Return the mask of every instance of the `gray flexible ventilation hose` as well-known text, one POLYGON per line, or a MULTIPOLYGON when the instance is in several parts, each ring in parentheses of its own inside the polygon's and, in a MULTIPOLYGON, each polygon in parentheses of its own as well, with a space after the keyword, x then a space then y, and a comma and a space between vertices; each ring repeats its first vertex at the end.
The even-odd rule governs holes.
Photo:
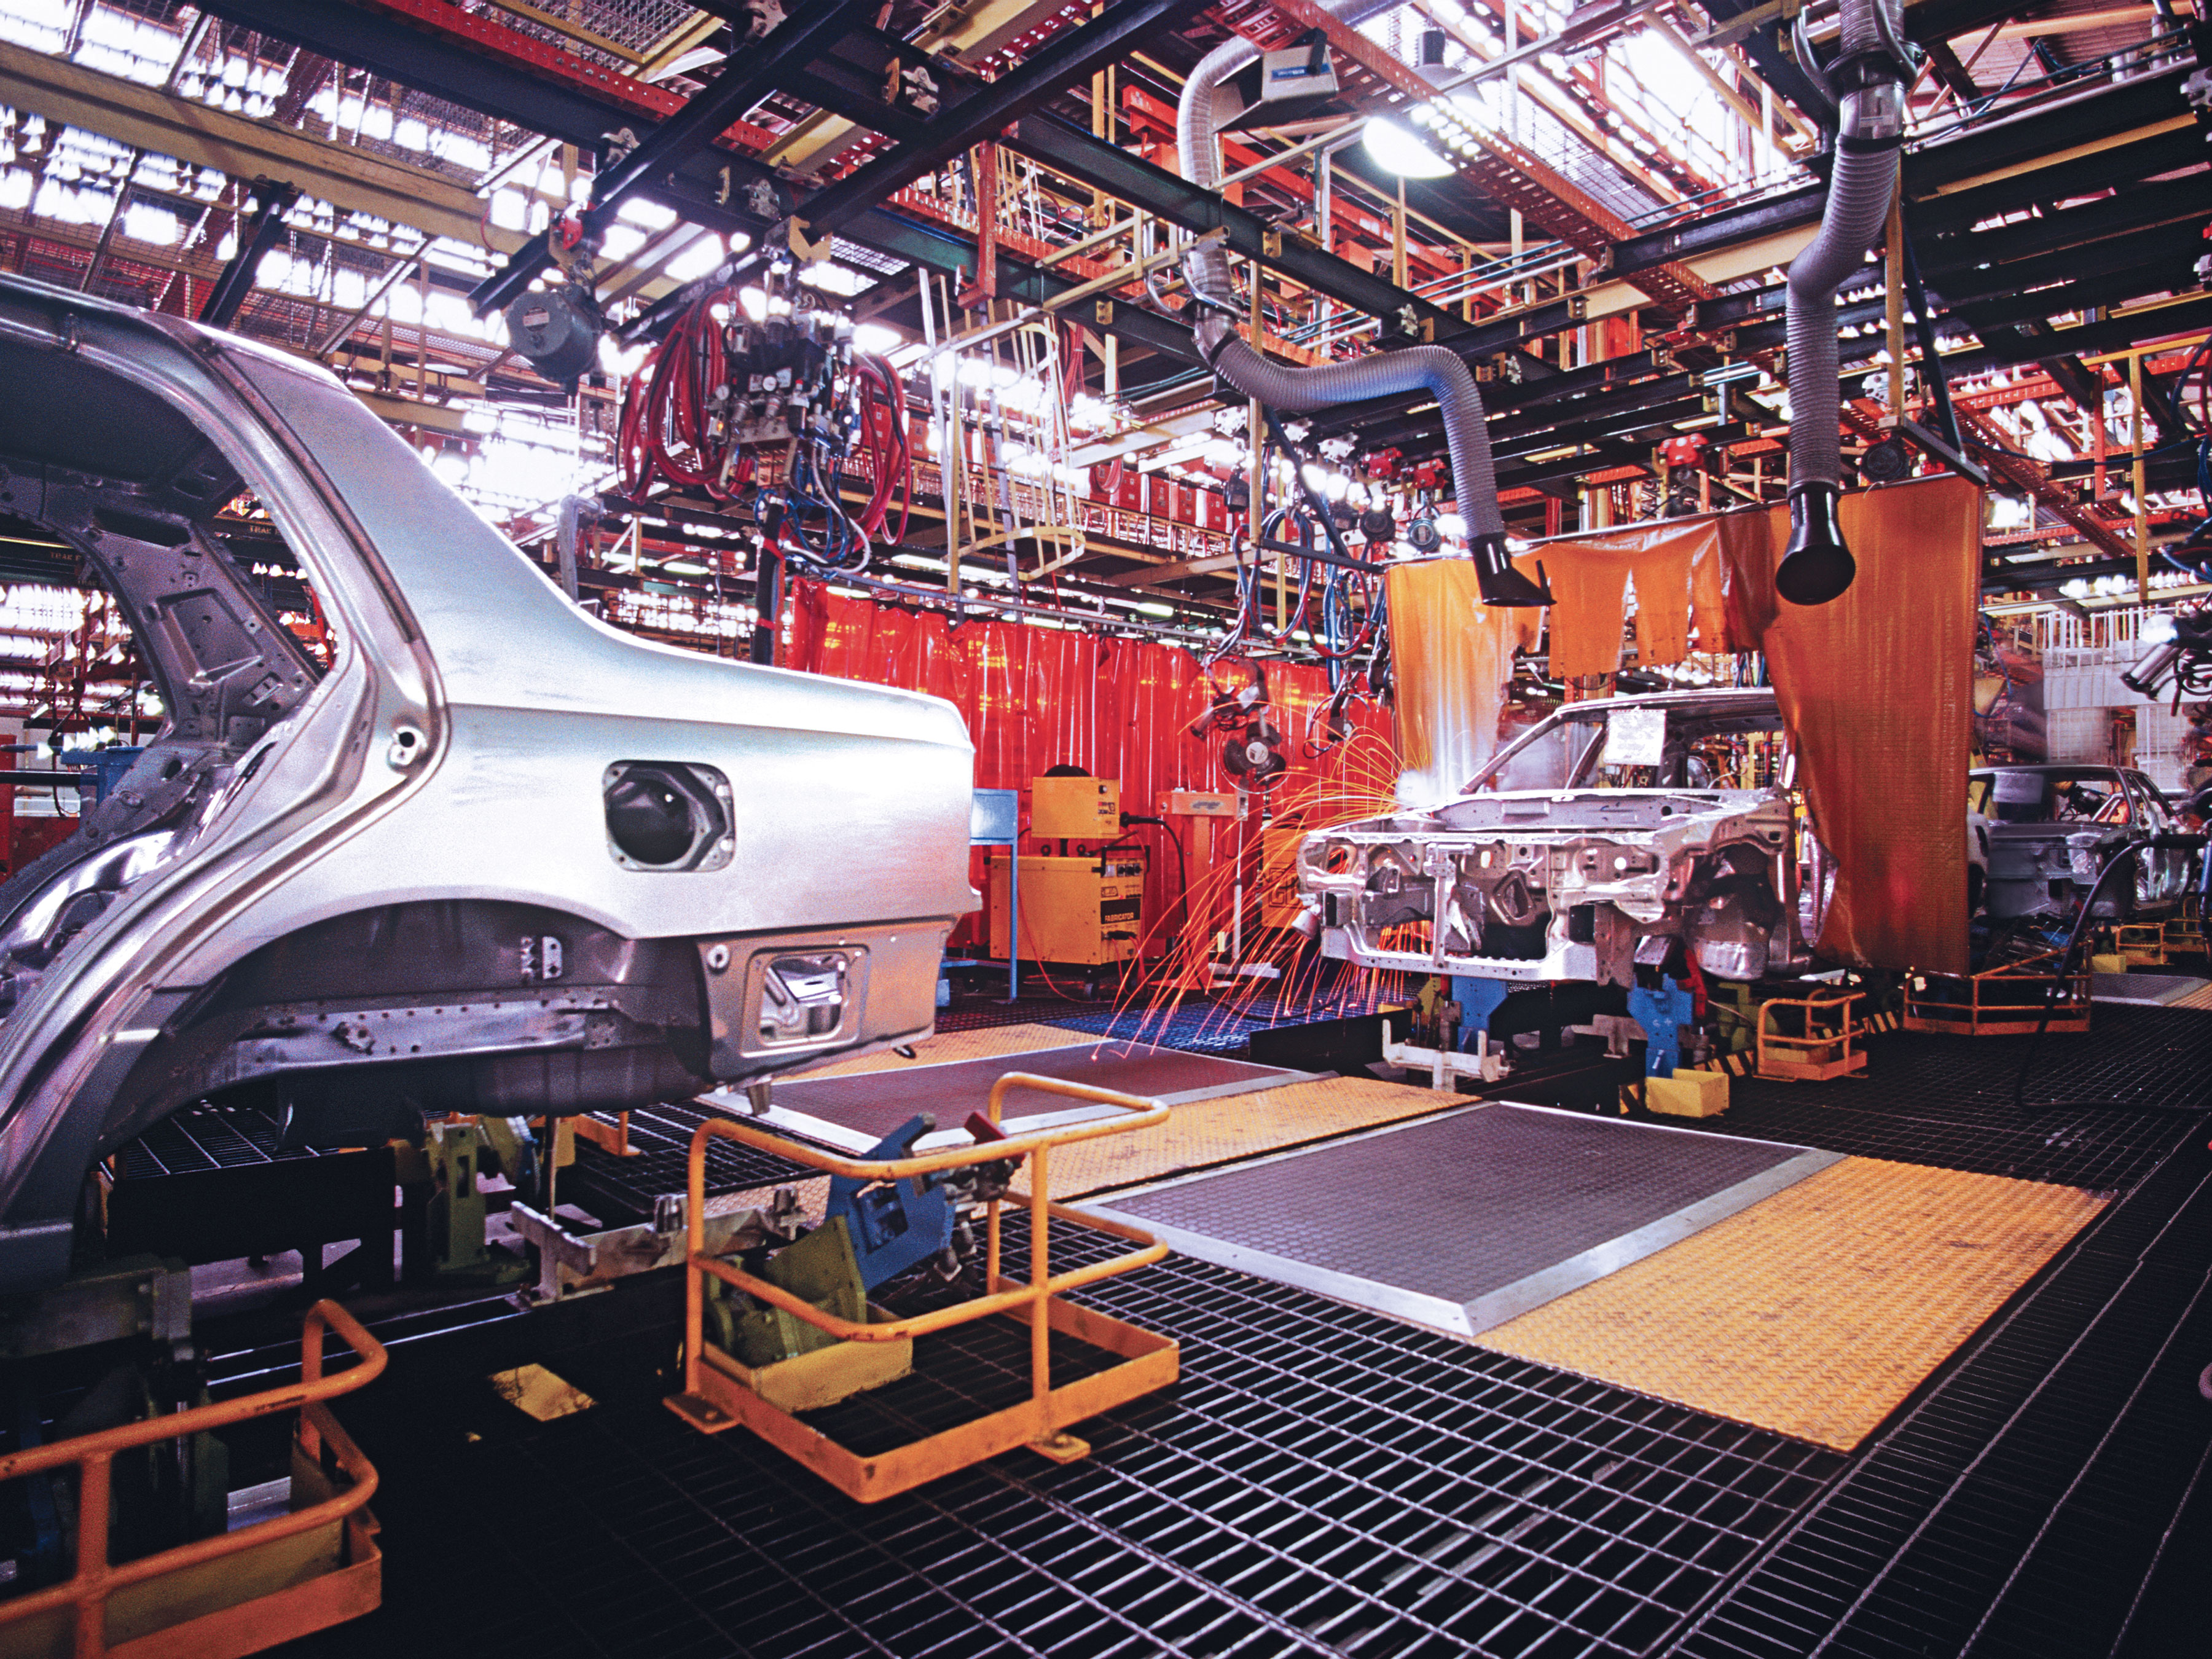
POLYGON ((1839 56, 1826 73, 1839 104, 1838 132, 1830 185, 1819 231, 1789 268, 1786 311, 1787 366, 1791 419, 1789 496, 1793 526, 1788 553, 1775 578, 1782 598, 1800 605, 1826 604, 1850 586, 1856 565, 1844 542, 1835 513, 1841 484, 1838 355, 1835 302, 1839 287, 1863 267, 1866 254, 1881 238, 1899 171, 1904 82, 1908 71, 1885 0, 1843 0, 1839 56))
MULTIPOLYGON (((1237 311, 1226 250, 1217 244, 1193 249, 1183 263, 1185 279, 1200 304, 1212 310, 1196 325, 1195 340, 1206 363, 1231 386, 1273 410, 1304 412, 1395 393, 1425 390, 1436 398, 1445 429, 1455 497, 1480 571, 1484 597, 1492 605, 1548 604, 1549 592, 1513 570, 1508 556, 1483 404, 1472 372, 1458 354, 1437 346, 1411 347, 1342 363, 1295 368, 1273 363, 1236 335, 1230 318, 1237 311)), ((1177 132, 1182 176, 1210 190, 1217 180, 1213 95, 1220 83, 1254 61, 1259 52, 1249 42, 1231 39, 1202 58, 1186 82, 1178 104, 1177 132)), ((1392 8, 1400 0, 1326 0, 1325 10, 1352 24, 1392 8)))
POLYGON ((1237 337, 1228 317, 1217 313, 1203 317, 1194 333, 1208 366, 1237 389, 1270 408, 1300 413, 1407 392, 1426 390, 1437 397, 1444 427, 1457 498, 1472 538, 1505 536, 1480 392, 1463 359, 1443 346, 1414 346, 1342 362, 1296 368, 1273 363, 1237 337))

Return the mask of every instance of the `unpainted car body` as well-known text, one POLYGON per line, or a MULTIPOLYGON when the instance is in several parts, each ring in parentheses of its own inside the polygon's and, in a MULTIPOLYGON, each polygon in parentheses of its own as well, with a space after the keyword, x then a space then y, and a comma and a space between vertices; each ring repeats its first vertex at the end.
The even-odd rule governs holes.
POLYGON ((1698 751, 1700 744, 1783 729, 1772 691, 1727 690, 1615 698, 1568 706, 1500 750, 1455 800, 1315 832, 1300 845, 1299 894, 1325 953, 1363 966, 1531 982, 1577 981, 1632 984, 1636 963, 1662 961, 1679 939, 1708 975, 1743 980, 1802 963, 1791 800, 1787 788, 1718 788, 1698 751))
POLYGON ((1969 775, 1969 806, 1986 819, 1990 845, 1985 907, 1992 921, 2072 912, 2109 860, 2125 848, 2138 849, 2132 878, 2118 872, 2100 889, 2094 915, 2105 920, 2156 919, 2175 912, 2191 887, 2195 852, 2175 842, 2178 827, 2163 794, 2148 776, 2132 769, 2086 763, 2012 764, 1978 769, 1969 775))
POLYGON ((117 598, 167 722, 76 835, 0 885, 0 1293, 40 1289, 65 1273, 88 1170, 185 1103, 239 1088, 264 1091, 299 1143, 371 1145, 435 1111, 564 1114, 678 1097, 898 1042, 930 1028, 943 938, 977 899, 966 878, 973 750, 957 710, 933 697, 718 659, 631 638, 578 610, 328 373, 239 339, 9 278, 0 286, 0 510, 65 539, 117 598), (228 503, 254 503, 291 553, 335 637, 326 664, 277 622, 258 573, 226 544, 228 503))

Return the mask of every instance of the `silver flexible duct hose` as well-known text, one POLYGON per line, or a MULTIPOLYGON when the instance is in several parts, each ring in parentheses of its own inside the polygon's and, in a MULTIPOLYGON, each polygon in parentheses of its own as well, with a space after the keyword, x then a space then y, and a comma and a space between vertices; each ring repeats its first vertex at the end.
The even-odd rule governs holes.
POLYGON ((1788 383, 1791 412, 1790 495, 1792 531, 1788 553, 1776 576, 1781 597, 1802 605, 1825 603, 1845 591, 1856 574, 1856 563, 1844 543, 1835 514, 1841 482, 1838 355, 1835 302, 1838 288, 1863 268, 1867 253, 1881 238, 1899 175, 1905 64, 1887 0, 1843 0, 1839 56, 1827 73, 1838 95, 1838 139, 1820 228, 1788 270, 1786 319, 1788 383))
MULTIPOLYGON (((1445 429, 1455 496, 1480 570, 1485 599, 1495 605, 1548 604, 1548 592, 1515 572, 1509 560, 1482 399, 1465 359, 1442 346, 1412 347, 1345 363, 1294 368, 1274 364, 1236 336, 1229 317, 1237 312, 1226 251, 1217 244, 1193 250, 1184 261, 1185 279, 1200 305, 1212 309, 1196 326, 1195 338, 1205 361, 1232 387, 1272 409, 1304 412, 1395 393, 1425 390, 1437 398, 1445 429)), ((1217 182, 1213 95, 1220 83, 1254 61, 1259 51, 1248 42, 1232 40, 1214 49, 1195 67, 1183 87, 1176 116, 1182 176, 1208 190, 1217 182)), ((1325 0, 1330 15, 1353 24, 1389 9, 1400 0, 1325 0)))
MULTIPOLYGON (((1218 170, 1213 112, 1213 89, 1259 58, 1259 49, 1249 41, 1233 35, 1199 62, 1186 82, 1177 108, 1178 148, 1183 177, 1209 191, 1218 187, 1218 170)), ((1218 243, 1193 249, 1182 261, 1186 282, 1202 303, 1233 308, 1233 289, 1226 249, 1218 243)))

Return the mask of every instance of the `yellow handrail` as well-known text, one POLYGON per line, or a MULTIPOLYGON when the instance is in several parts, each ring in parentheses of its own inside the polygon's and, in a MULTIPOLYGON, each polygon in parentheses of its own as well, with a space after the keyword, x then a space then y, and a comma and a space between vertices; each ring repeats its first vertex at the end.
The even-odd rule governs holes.
POLYGON ((357 1389, 381 1375, 387 1363, 386 1351, 345 1309, 325 1298, 308 1310, 303 1330, 300 1381, 256 1394, 141 1420, 0 1456, 0 1481, 75 1464, 80 1472, 75 1574, 66 1582, 0 1603, 0 1627, 72 1603, 76 1613, 72 1653, 79 1659, 105 1654, 106 1600, 119 1589, 342 1520, 364 1507, 377 1487, 376 1473, 327 1411, 325 1401, 357 1389), (117 1566, 107 1559, 112 1462, 118 1453, 295 1409, 301 1411, 298 1440, 307 1457, 319 1462, 325 1441, 352 1482, 347 1489, 319 1504, 240 1529, 187 1543, 117 1566), (362 1363, 332 1376, 322 1372, 325 1329, 335 1330, 362 1363))
POLYGON ((802 1145, 738 1120, 708 1117, 694 1132, 688 1157, 684 1391, 697 1396, 703 1355, 704 1277, 711 1275, 842 1340, 899 1341, 1030 1304, 1033 1397, 1041 1402, 1050 1391, 1048 1357, 1049 1322, 1042 1304, 1053 1296, 1165 1258, 1168 1248, 1141 1231, 1068 1210, 1048 1200, 1049 1148, 1158 1125, 1171 1115, 1165 1103, 1087 1085, 1018 1072, 1005 1074, 993 1085, 987 1107, 991 1123, 1000 1122, 1005 1096, 1016 1087, 1121 1108, 1127 1115, 900 1159, 852 1159, 802 1145), (878 1324, 847 1321, 705 1251, 705 1155, 714 1139, 730 1139, 849 1179, 891 1182, 978 1164, 1030 1158, 1030 1276, 1028 1285, 999 1290, 1000 1200, 988 1205, 987 1294, 931 1313, 878 1324), (1125 1237, 1142 1247, 1139 1249, 1054 1278, 1048 1271, 1048 1224, 1053 1216, 1125 1237))

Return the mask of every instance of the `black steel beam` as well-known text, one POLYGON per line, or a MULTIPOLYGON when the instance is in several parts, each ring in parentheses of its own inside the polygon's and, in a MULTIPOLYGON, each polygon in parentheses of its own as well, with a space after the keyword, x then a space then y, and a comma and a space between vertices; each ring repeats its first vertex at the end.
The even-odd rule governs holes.
MULTIPOLYGON (((1649 350, 1556 373, 1547 378, 1517 381, 1498 379, 1480 386, 1486 414, 1493 420, 1507 411, 1529 409, 1647 379, 1658 372, 1649 350)), ((1305 417, 1321 435, 1365 429, 1430 399, 1430 393, 1419 391, 1332 407, 1305 417)))
POLYGON ((2130 263, 2120 269, 2028 292, 2011 291, 1951 306, 1951 313, 1986 340, 1992 331, 2014 325, 2101 307, 2122 305, 2134 300, 2189 289, 2196 285, 2191 268, 2195 249, 2185 243, 2160 251, 2154 240, 2132 249, 2138 258, 2148 252, 2154 256, 2148 263, 2130 263))
POLYGON ((432 33, 399 15, 337 0, 205 0, 200 10, 534 132, 592 149, 622 125, 637 126, 637 117, 617 104, 562 82, 535 74, 526 66, 472 50, 453 36, 432 33))
POLYGON ((1267 246, 1277 228, 1255 214, 1087 132, 1048 112, 1025 115, 1003 139, 1009 147, 1072 180, 1088 185, 1189 231, 1224 228, 1231 250, 1286 275, 1300 284, 1393 325, 1406 306, 1433 323, 1435 340, 1462 350, 1468 326, 1454 314, 1339 258, 1291 230, 1280 230, 1280 254, 1269 253, 1267 246))
MULTIPOLYGON (((2058 331, 2049 336, 1983 344, 1980 348, 1947 356, 1943 362, 1953 376, 2039 360, 2052 355, 2054 348, 2077 356, 2124 349, 2143 337, 2186 331, 2212 324, 2212 295, 2202 295, 2143 312, 2058 331)), ((1847 354, 1854 345, 1875 343, 1845 341, 1842 346, 1847 354)))
POLYGON ((1976 224, 2028 208, 2037 208, 2192 167, 2206 158, 2203 135, 2192 127, 2167 131, 1941 196, 1914 198, 1919 222, 1927 235, 1965 233, 1976 224))
POLYGON ((833 58, 819 61, 807 71, 786 77, 785 89, 794 96, 908 146, 927 144, 933 136, 931 121, 882 101, 880 83, 872 84, 865 72, 852 64, 833 58))
MULTIPOLYGON (((1664 424, 1702 411, 1704 391, 1694 375, 1674 374, 1579 398, 1555 409, 1548 405, 1493 415, 1488 424, 1494 454, 1506 454, 1565 444, 1587 443, 1646 424, 1664 424)), ((1441 416, 1433 408, 1419 415, 1365 423, 1363 436, 1373 447, 1387 447, 1443 441, 1441 416)))
POLYGON ((2139 234, 2202 218, 2209 210, 2207 177, 2198 173, 2160 182, 2124 186, 2108 197, 2072 207, 2049 210, 2035 217, 1981 231, 1956 231, 1925 238, 1921 247, 1926 276, 1942 292, 1950 273, 1986 266, 1996 267, 2072 248, 2092 246, 2112 238, 2139 234))
MULTIPOLYGON (((821 0, 726 62, 715 78, 626 154, 601 167, 593 178, 590 205, 579 215, 587 243, 605 232, 621 203, 646 182, 665 177, 684 161, 708 149, 729 125, 780 85, 783 76, 803 68, 840 40, 874 0, 821 0)), ((549 228, 531 239, 471 293, 471 306, 478 318, 504 307, 522 294, 534 278, 552 265, 549 228)))
POLYGON ((2113 137, 2190 109, 2180 88, 2189 69, 2180 65, 2154 76, 2124 84, 2108 84, 1991 120, 1910 152, 1904 162, 1905 185, 1909 194, 1922 198, 1937 188, 2013 166, 2026 159, 2113 137))
POLYGON ((222 270, 202 309, 198 321, 216 328, 228 328, 252 289, 257 269, 283 229, 283 217, 302 193, 296 185, 263 179, 253 181, 258 205, 241 236, 236 252, 222 270))
POLYGON ((1628 276, 1673 261, 1685 259, 1820 221, 1826 193, 1825 185, 1816 184, 1732 208, 1724 208, 1688 222, 1625 240, 1614 245, 1607 270, 1613 276, 1628 276))
POLYGON ((872 206, 975 143, 996 138, 1005 126, 1028 115, 1095 71, 1128 56, 1149 36, 1184 21, 1204 0, 1120 0, 1079 27, 1057 35, 1013 69, 939 113, 926 143, 903 145, 865 164, 812 198, 798 210, 813 235, 838 230, 849 215, 872 206))
MULTIPOLYGON (((2105 278, 2124 283, 2125 273, 2162 254, 2169 264, 2178 258, 2185 269, 2191 263, 2201 226, 2212 217, 2212 199, 2205 200, 2192 217, 2155 235, 2136 233, 2063 247, 2045 253, 1975 267, 1957 267, 1938 285, 1938 295, 1949 308, 1976 321, 1975 308, 1985 303, 2021 296, 2040 301, 2045 295, 2027 291, 2050 289, 2053 284, 2105 278)), ((2062 313, 2075 307, 2063 294, 2054 292, 2035 314, 2062 313)), ((2114 303, 2158 289, 2142 288, 2091 304, 2114 303)), ((2212 179, 2198 180, 2199 188, 2212 198, 2212 179)), ((2185 276, 2185 286, 2194 286, 2193 278, 2185 276)))

